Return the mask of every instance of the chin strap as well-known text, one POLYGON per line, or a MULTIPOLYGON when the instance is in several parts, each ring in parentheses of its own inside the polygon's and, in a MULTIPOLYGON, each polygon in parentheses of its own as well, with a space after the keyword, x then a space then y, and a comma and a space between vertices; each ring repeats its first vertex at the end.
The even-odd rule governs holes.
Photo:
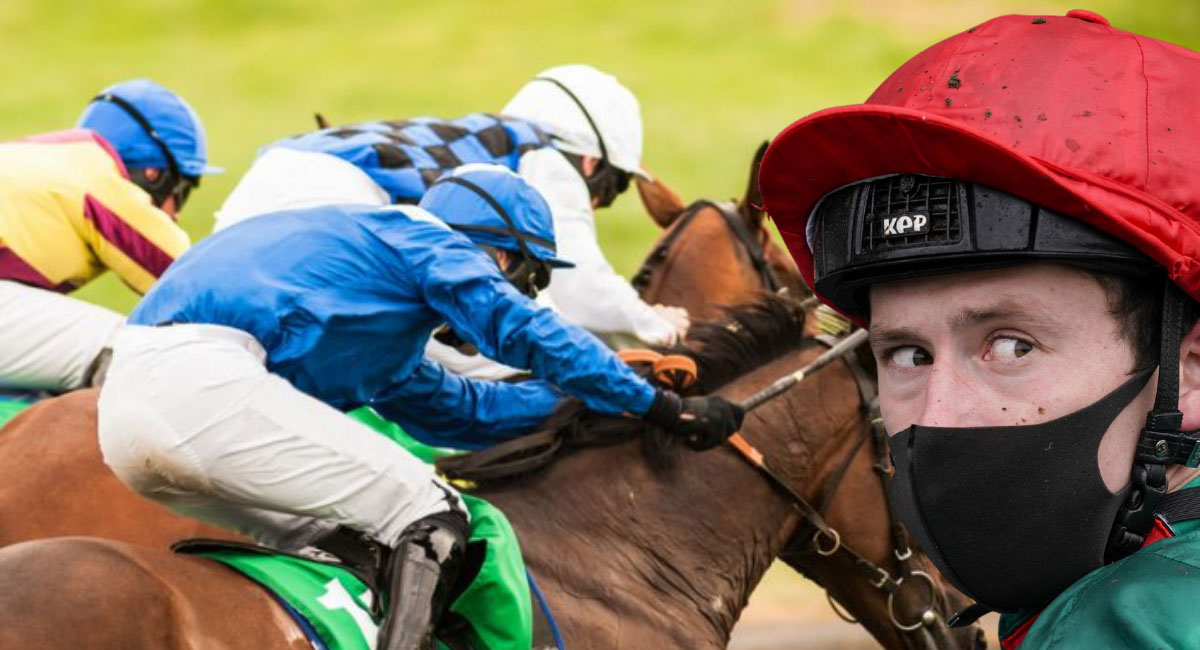
POLYGON ((1169 278, 1164 281, 1158 385, 1154 407, 1147 415, 1146 423, 1138 440, 1128 497, 1118 512, 1106 551, 1106 560, 1113 561, 1126 557, 1141 548, 1153 524, 1156 509, 1167 490, 1166 466, 1175 464, 1197 467, 1200 463, 1200 431, 1180 431, 1183 415, 1178 409, 1179 375, 1179 360, 1181 338, 1186 325, 1183 321, 1184 306, 1189 298, 1169 278))

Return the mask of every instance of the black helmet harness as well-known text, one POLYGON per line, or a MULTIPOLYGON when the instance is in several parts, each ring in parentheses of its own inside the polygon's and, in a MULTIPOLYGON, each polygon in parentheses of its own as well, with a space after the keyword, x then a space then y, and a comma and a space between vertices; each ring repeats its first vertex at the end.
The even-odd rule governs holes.
POLYGON ((168 169, 151 180, 146 173, 147 168, 129 168, 130 180, 150 194, 157 206, 162 207, 170 197, 174 197, 176 210, 181 209, 192 189, 199 186, 199 177, 183 175, 176 158, 164 140, 156 131, 147 118, 131 103, 119 96, 111 93, 103 93, 93 97, 92 102, 103 101, 112 103, 127 113, 144 131, 162 152, 167 162, 168 169))
POLYGON ((1166 466, 1173 464, 1200 467, 1200 431, 1180 431, 1183 416, 1178 409, 1180 340, 1187 327, 1185 308, 1190 298, 1169 279, 1160 265, 1130 245, 1077 220, 990 187, 945 178, 904 174, 861 181, 826 194, 813 209, 806 234, 814 257, 814 290, 850 315, 866 319, 869 311, 869 287, 884 278, 890 281, 1004 267, 1039 260, 1060 262, 1092 270, 1148 280, 1161 275, 1163 287, 1157 396, 1138 439, 1129 495, 1116 516, 1105 554, 1113 561, 1139 550, 1153 525, 1155 513, 1168 509, 1192 511, 1200 518, 1200 501, 1176 492, 1166 499, 1166 466))
POLYGON ((539 76, 532 80, 552 83, 565 93, 578 107, 595 135, 600 149, 601 160, 590 176, 584 174, 581 161, 577 156, 569 158, 584 178, 591 195, 596 198, 600 207, 609 207, 616 197, 628 189, 632 174, 617 167, 610 161, 604 139, 594 120, 582 101, 562 82, 551 77, 539 76))
POLYGON ((451 183, 464 187, 484 200, 505 223, 505 228, 481 225, 447 224, 453 229, 465 232, 481 232, 510 236, 516 241, 518 254, 511 260, 503 270, 507 278, 518 290, 532 298, 549 285, 551 272, 549 264, 535 255, 528 245, 532 243, 554 250, 556 246, 553 242, 519 230, 511 216, 487 191, 462 176, 446 175, 433 184, 451 183))

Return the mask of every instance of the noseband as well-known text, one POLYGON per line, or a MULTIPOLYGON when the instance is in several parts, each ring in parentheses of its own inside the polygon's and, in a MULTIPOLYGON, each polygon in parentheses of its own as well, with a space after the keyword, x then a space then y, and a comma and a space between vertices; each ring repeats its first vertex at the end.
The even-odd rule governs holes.
POLYGON ((721 216, 737 242, 748 255, 764 289, 772 293, 777 292, 781 286, 765 255, 765 235, 765 230, 760 229, 759 233, 752 232, 743 218, 729 202, 717 203, 705 200, 699 200, 690 205, 676 221, 668 233, 651 252, 631 282, 632 286, 640 293, 646 289, 654 272, 666 259, 672 245, 703 208, 710 207, 716 210, 721 216))

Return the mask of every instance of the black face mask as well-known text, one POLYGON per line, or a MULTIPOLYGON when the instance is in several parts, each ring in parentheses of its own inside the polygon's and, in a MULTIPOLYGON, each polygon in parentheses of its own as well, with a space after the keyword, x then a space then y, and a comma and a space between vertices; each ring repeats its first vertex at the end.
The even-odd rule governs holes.
POLYGON ((1115 495, 1105 487, 1098 465, 1098 447, 1108 427, 1145 386, 1152 372, 1145 370, 1090 406, 1052 421, 1036 425, 959 428, 911 426, 888 440, 896 471, 887 488, 892 507, 941 572, 959 590, 991 609, 1005 611, 1045 605, 1079 578, 1104 564, 1105 549, 1114 520, 1129 489, 1128 485, 1115 495))
POLYGON ((600 160, 591 176, 587 177, 585 181, 592 197, 597 198, 597 207, 609 207, 619 195, 626 191, 630 184, 632 175, 611 165, 606 160, 600 160))
POLYGON ((503 271, 510 283, 522 293, 531 298, 536 298, 539 292, 547 287, 550 281, 551 269, 545 262, 518 254, 510 252, 511 260, 503 271))

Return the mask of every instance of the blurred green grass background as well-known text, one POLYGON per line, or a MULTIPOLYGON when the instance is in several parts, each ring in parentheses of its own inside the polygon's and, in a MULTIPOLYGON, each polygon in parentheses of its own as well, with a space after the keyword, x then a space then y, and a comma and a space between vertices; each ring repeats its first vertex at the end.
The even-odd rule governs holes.
MULTIPOLYGON (((679 3, 642 0, 599 0, 498 2, 485 0, 396 1, 8 0, 0 4, 4 65, 0 67, 0 138, 7 139, 71 126, 87 100, 100 88, 121 79, 148 76, 180 92, 197 110, 208 127, 211 159, 229 172, 205 180, 180 219, 195 241, 210 231, 213 212, 251 162, 258 147, 280 137, 313 128, 314 110, 337 122, 421 115, 456 116, 478 110, 497 110, 525 80, 543 68, 569 62, 589 62, 615 74, 641 98, 646 125, 645 163, 688 197, 731 198, 743 190, 752 149, 793 120, 824 107, 862 101, 893 68, 929 44, 1002 13, 1065 13, 1075 1, 921 0, 694 0, 679 3)), ((1190 0, 1147 2, 1093 0, 1088 7, 1106 16, 1117 27, 1200 48, 1200 3, 1190 0)), ((630 274, 648 248, 655 232, 632 191, 598 219, 603 244, 617 270, 630 274)), ((127 312, 137 298, 110 276, 81 289, 80 296, 127 312)))

